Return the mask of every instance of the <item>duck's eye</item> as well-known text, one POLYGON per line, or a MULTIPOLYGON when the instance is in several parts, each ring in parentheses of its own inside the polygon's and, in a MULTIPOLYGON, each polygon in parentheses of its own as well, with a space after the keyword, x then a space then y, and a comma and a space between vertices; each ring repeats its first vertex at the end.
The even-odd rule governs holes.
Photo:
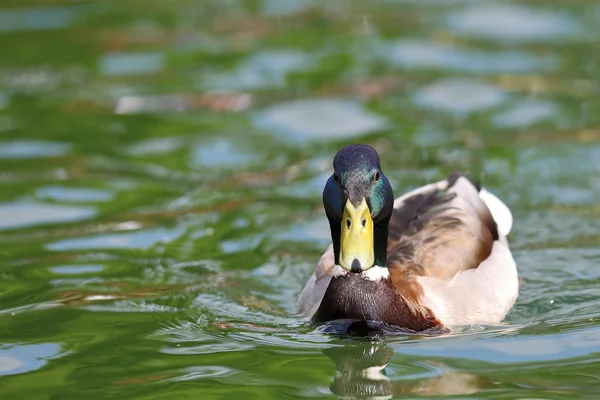
POLYGON ((334 174, 333 177, 333 179, 335 183, 339 183, 339 178, 337 174, 334 174))
POLYGON ((380 180, 380 172, 378 171, 374 174, 373 179, 376 183, 377 182, 380 180))

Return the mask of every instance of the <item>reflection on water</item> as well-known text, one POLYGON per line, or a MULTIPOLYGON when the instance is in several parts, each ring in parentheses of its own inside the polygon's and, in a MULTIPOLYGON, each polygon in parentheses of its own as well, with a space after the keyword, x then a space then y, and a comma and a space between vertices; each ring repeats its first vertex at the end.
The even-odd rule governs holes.
POLYGON ((384 372, 386 366, 390 361, 393 355, 393 350, 384 343, 376 343, 351 345, 333 348, 322 351, 336 363, 337 373, 331 385, 331 392, 342 398, 392 398, 394 393, 393 384, 384 372))
MULTIPOLYGON (((351 343, 341 347, 335 347, 322 351, 336 363, 337 373, 330 387, 333 394, 341 398, 374 399, 385 399, 406 395, 437 396, 444 395, 455 396, 475 393, 485 385, 489 385, 485 380, 475 375, 457 372, 450 369, 439 361, 430 365, 422 362, 421 367, 426 367, 425 371, 415 371, 402 380, 392 380, 386 373, 386 368, 394 356, 394 350, 384 342, 375 341, 370 343, 351 343)), ((403 367, 401 359, 395 359, 395 369, 403 367)), ((404 368, 411 369, 410 364, 404 368)))

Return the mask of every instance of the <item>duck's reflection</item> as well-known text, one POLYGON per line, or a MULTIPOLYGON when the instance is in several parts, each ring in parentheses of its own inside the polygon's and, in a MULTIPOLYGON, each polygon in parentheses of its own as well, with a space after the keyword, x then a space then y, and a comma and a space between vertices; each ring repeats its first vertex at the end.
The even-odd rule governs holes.
POLYGON ((335 362, 337 369, 337 374, 330 388, 333 393, 341 398, 389 398, 394 394, 393 384, 384 373, 384 369, 393 356, 393 350, 384 344, 376 343, 358 343, 345 346, 326 349, 324 353, 335 362))
POLYGON ((361 342, 351 343, 346 346, 326 349, 324 353, 336 363, 337 373, 333 382, 330 387, 333 394, 344 399, 358 398, 363 399, 386 399, 403 394, 414 394, 426 396, 437 395, 462 395, 474 393, 488 384, 483 378, 470 374, 450 370, 438 362, 432 367, 443 372, 442 374, 431 378, 399 381, 391 381, 384 371, 394 354, 393 349, 382 342, 361 342))

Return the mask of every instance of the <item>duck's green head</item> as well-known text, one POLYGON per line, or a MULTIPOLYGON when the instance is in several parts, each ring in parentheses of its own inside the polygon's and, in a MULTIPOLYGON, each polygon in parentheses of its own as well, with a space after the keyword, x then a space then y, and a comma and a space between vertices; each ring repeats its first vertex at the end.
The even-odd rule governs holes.
POLYGON ((333 162, 334 172, 327 182, 323 192, 323 203, 330 224, 336 264, 351 272, 362 272, 375 265, 384 266, 386 259, 388 224, 393 208, 393 191, 388 180, 381 169, 378 153, 371 146, 356 144, 346 146, 337 153, 333 162))

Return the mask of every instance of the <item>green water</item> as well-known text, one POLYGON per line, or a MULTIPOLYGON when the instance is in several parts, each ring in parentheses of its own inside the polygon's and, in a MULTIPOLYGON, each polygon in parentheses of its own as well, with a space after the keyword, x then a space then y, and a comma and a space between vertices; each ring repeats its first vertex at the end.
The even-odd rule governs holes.
POLYGON ((337 1, 285 0, 123 1, 119 2, 4 0, 0 8, 0 389, 2 399, 264 399, 380 396, 500 399, 597 399, 600 392, 600 53, 600 5, 594 1, 429 1, 421 0, 337 1), (516 218, 511 241, 522 279, 520 299, 501 327, 471 327, 442 337, 401 336, 358 339, 326 334, 294 315, 296 297, 329 240, 320 194, 336 150, 348 142, 364 142, 377 147, 397 195, 457 169, 473 173, 510 206, 516 218), (384 364, 386 378, 375 373, 384 364))

